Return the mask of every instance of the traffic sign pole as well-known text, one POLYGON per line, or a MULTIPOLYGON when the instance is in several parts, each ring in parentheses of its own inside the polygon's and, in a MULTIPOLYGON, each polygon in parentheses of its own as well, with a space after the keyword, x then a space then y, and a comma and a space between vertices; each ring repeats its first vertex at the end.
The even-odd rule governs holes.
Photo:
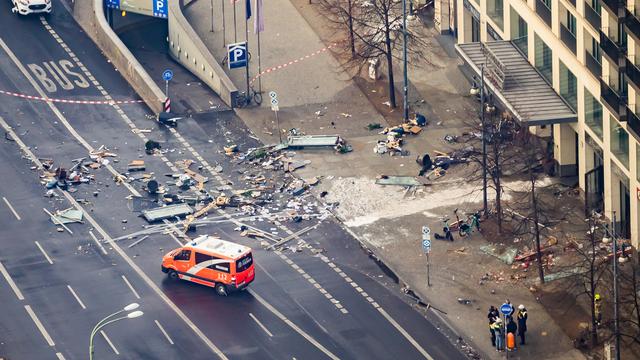
POLYGON ((270 91, 269 94, 272 112, 273 111, 275 112, 276 124, 280 143, 282 143, 282 133, 280 127, 278 115, 279 107, 279 103, 277 97, 277 93, 274 91, 270 91))
POLYGON ((431 239, 430 235, 431 231, 429 227, 427 226, 423 226, 422 229, 422 246, 423 250, 426 255, 427 263, 427 284, 430 288, 431 285, 430 278, 430 261, 429 256, 431 249, 431 239))
POLYGON ((173 74, 172 70, 168 69, 167 69, 163 72, 162 77, 165 81, 165 95, 168 100, 169 97, 169 81, 172 80, 173 76, 173 74))

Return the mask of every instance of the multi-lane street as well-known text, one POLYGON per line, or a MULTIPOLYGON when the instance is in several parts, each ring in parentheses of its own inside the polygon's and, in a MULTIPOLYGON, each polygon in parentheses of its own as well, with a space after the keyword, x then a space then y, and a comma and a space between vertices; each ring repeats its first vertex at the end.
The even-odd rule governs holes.
MULTIPOLYGON (((269 216, 247 218, 234 207, 210 213, 222 221, 198 227, 195 234, 210 234, 254 248, 256 279, 246 290, 226 297, 217 296, 212 288, 182 281, 171 281, 159 270, 162 255, 188 241, 178 233, 156 233, 135 244, 136 239, 113 240, 142 229, 147 223, 131 208, 130 194, 148 197, 139 180, 117 186, 113 176, 125 172, 129 160, 144 159, 147 174, 151 173, 173 193, 178 192, 165 174, 177 173, 176 161, 195 160, 199 172, 210 179, 205 188, 216 194, 223 184, 239 190, 247 187, 246 175, 254 170, 225 155, 221 147, 233 143, 243 150, 259 145, 232 112, 206 113, 182 120, 176 129, 156 123, 143 103, 112 103, 139 99, 58 1, 54 1, 55 12, 49 16, 18 17, 10 12, 10 1, 0 3, 0 91, 0 124, 5 135, 0 141, 0 272, 0 302, 3 307, 0 322, 0 356, 9 359, 81 359, 89 357, 89 335, 97 321, 131 303, 137 302, 145 315, 112 323, 95 336, 95 359, 210 359, 214 358, 291 359, 461 359, 465 357, 436 325, 433 313, 421 313, 404 300, 396 284, 378 266, 312 197, 303 198, 319 216, 300 222, 265 220, 269 216), (51 158, 56 166, 72 167, 72 160, 85 157, 103 145, 118 155, 105 166, 91 171, 96 180, 64 190, 57 189, 48 197, 41 178, 41 162, 51 158), (280 238, 315 225, 279 252, 265 248, 260 240, 241 236, 231 218, 244 217, 246 223, 280 238), (54 211, 72 207, 84 210, 83 224, 68 224, 69 231, 59 232, 43 209, 54 211), (161 143, 166 152, 156 156, 145 155, 144 144, 149 138, 161 143), (105 102, 96 104, 45 101, 11 95, 5 92, 52 99, 105 102)), ((277 192, 261 210, 283 211, 292 195, 277 192)), ((281 174, 269 173, 276 183, 291 181, 281 174)))

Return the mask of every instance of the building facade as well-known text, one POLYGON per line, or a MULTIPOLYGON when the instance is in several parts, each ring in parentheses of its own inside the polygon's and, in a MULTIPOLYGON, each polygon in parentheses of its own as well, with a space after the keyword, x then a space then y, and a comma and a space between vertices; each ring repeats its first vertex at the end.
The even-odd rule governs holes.
POLYGON ((615 212, 618 234, 630 239, 637 249, 640 226, 640 0, 549 0, 455 0, 457 4, 457 44, 506 40, 510 41, 564 101, 576 112, 577 121, 553 124, 554 155, 558 165, 559 176, 578 176, 580 189, 584 190, 586 208, 603 211, 610 220, 615 212))

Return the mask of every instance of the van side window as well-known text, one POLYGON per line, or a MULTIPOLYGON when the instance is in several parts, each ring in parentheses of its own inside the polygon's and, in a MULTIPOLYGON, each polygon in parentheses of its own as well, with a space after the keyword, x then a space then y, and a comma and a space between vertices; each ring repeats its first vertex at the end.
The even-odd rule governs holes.
POLYGON ((198 264, 211 259, 211 256, 197 252, 195 252, 195 263, 198 264))
POLYGON ((207 267, 213 270, 219 271, 221 272, 230 273, 230 264, 229 262, 211 255, 211 260, 222 260, 226 262, 216 263, 215 263, 207 267))
POLYGON ((190 260, 191 250, 182 250, 181 252, 174 256, 174 260, 187 261, 189 261, 190 260))

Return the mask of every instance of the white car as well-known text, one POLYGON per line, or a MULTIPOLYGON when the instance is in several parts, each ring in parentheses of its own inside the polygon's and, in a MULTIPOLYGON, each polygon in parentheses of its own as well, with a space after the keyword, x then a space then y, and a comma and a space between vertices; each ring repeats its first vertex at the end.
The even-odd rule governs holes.
POLYGON ((52 0, 12 0, 14 6, 12 10, 14 13, 18 13, 22 15, 25 15, 37 13, 51 13, 52 9, 52 0))

